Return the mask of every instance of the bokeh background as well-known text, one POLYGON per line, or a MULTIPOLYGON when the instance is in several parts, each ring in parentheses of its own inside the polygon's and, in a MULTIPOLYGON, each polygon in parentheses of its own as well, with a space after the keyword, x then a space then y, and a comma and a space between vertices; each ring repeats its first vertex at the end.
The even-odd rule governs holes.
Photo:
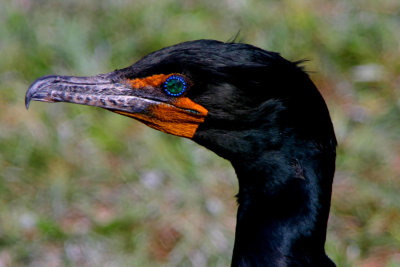
POLYGON ((1 0, 0 5, 0 266, 228 266, 231 258, 235 224, 237 181, 229 163, 190 141, 161 133, 146 127, 133 120, 100 109, 68 104, 32 103, 29 112, 24 108, 24 94, 30 83, 40 76, 49 74, 92 75, 128 66, 149 52, 183 41, 205 38, 227 41, 240 32, 240 40, 268 50, 277 51, 290 60, 309 59, 304 65, 324 96, 330 109, 339 143, 337 165, 326 251, 339 266, 400 267, 400 0, 305 0, 295 1, 235 0, 163 0, 112 0, 106 1, 86 0, 1 0))

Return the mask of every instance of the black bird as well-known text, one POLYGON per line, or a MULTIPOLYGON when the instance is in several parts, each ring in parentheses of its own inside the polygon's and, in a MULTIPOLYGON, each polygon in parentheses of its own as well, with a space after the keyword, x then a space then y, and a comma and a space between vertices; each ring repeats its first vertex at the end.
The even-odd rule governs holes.
POLYGON ((324 247, 326 235, 336 154, 336 140, 333 127, 327 107, 319 91, 298 63, 286 60, 277 53, 266 51, 248 44, 236 43, 227 43, 211 40, 198 40, 178 44, 153 52, 129 67, 93 77, 47 76, 37 79, 26 92, 26 108, 32 100, 50 102, 68 102, 100 107, 138 120, 155 129, 178 136, 189 138, 231 162, 236 172, 239 182, 237 222, 232 266, 336 266, 326 255, 324 247))

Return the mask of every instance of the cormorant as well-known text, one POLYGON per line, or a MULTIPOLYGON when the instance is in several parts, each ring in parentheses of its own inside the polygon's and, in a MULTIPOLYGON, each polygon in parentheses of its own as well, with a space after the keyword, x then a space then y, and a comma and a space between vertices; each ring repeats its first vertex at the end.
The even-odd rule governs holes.
POLYGON ((266 51, 251 45, 239 43, 227 43, 211 40, 196 40, 182 43, 161 49, 148 55, 130 67, 91 77, 79 77, 52 75, 40 78, 31 85, 26 94, 26 108, 32 100, 50 102, 67 102, 99 107, 136 119, 153 128, 171 134, 191 139, 231 162, 236 172, 239 184, 237 221, 232 266, 336 266, 326 255, 324 247, 330 206, 332 183, 335 168, 336 140, 333 127, 327 107, 320 93, 307 74, 297 62, 290 62, 277 53, 266 51))

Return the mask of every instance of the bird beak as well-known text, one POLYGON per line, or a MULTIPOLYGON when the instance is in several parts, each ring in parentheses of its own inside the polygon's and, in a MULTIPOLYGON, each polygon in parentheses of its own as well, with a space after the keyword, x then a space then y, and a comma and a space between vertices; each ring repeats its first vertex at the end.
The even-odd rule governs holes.
MULTIPOLYGON (((57 75, 45 76, 38 79, 31 85, 27 91, 25 101, 27 110, 32 100, 46 102, 66 102, 103 108, 114 112, 120 114, 134 118, 157 130, 183 137, 192 138, 197 130, 199 124, 203 122, 207 114, 207 110, 203 107, 195 103, 186 97, 173 98, 162 93, 158 85, 153 83, 145 83, 139 79, 132 80, 118 77, 115 73, 110 73, 89 77, 61 76, 57 75)), ((162 82, 165 75, 155 75, 157 79, 152 79, 162 82)))

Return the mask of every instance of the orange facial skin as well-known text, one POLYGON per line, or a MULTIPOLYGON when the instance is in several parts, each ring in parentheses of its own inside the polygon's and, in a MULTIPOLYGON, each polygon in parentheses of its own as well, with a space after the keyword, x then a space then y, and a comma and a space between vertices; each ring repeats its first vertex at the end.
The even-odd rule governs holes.
POLYGON ((131 80, 127 80, 128 83, 135 89, 139 89, 149 87, 154 87, 152 88, 159 87, 160 87, 165 80, 172 74, 167 75, 163 74, 156 74, 158 75, 154 75, 147 77, 143 78, 139 78, 131 80))
MULTIPOLYGON (((179 96, 177 97, 170 97, 169 102, 158 102, 150 105, 145 113, 132 113, 121 111, 113 111, 119 114, 135 118, 148 126, 161 131, 178 136, 189 138, 193 138, 194 135, 199 125, 204 121, 208 111, 202 106, 194 102, 186 96, 179 96)), ((152 76, 131 80, 127 80, 127 83, 131 85, 133 89, 140 89, 149 90, 149 94, 156 88, 161 88, 166 79, 172 74, 167 75, 163 74, 158 74, 152 76)))

